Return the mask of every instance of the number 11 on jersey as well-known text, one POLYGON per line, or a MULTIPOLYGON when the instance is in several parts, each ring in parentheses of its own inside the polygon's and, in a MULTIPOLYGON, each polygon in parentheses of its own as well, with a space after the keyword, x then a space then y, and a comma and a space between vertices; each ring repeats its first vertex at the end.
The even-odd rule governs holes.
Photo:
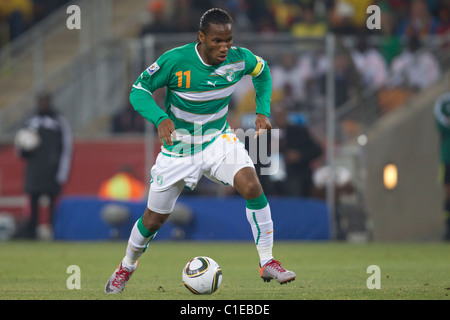
POLYGON ((190 70, 184 72, 180 71, 179 71, 174 74, 178 77, 178 87, 182 87, 183 85, 183 74, 186 78, 186 88, 190 88, 191 72, 190 70))

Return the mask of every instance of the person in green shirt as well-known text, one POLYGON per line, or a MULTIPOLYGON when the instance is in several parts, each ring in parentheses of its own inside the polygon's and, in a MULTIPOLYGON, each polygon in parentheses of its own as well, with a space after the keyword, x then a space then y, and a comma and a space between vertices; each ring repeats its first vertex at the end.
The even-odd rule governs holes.
POLYGON ((438 131, 440 135, 440 158, 444 172, 443 179, 445 190, 444 210, 446 230, 444 237, 444 241, 450 241, 450 91, 437 98, 434 107, 434 115, 438 131))
POLYGON ((270 71, 266 61, 247 49, 233 46, 232 17, 222 9, 214 8, 207 11, 202 15, 196 42, 172 49, 164 53, 148 68, 141 74, 133 85, 130 95, 130 100, 135 110, 156 126, 161 145, 161 150, 151 171, 151 181, 147 207, 143 215, 135 224, 131 232, 125 256, 105 286, 105 293, 121 293, 130 277, 136 269, 138 260, 169 216, 183 188, 194 189, 202 175, 216 182, 231 185, 246 201, 246 215, 251 228, 260 260, 259 269, 261 278, 265 281, 275 280, 282 284, 292 281, 296 276, 294 272, 286 270, 272 257, 273 237, 274 232, 270 208, 255 170, 254 165, 248 153, 232 131, 227 121, 228 104, 239 80, 246 75, 252 76, 256 94, 256 136, 272 128, 270 121, 271 83, 270 71), (165 111, 158 106, 152 97, 153 91, 166 86, 165 111))

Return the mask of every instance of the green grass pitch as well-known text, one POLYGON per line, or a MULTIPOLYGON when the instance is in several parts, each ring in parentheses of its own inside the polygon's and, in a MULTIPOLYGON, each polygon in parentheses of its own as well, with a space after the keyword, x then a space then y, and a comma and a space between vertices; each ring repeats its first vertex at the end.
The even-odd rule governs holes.
POLYGON ((336 242, 275 242, 274 255, 287 268, 297 273, 297 280, 281 286, 274 281, 265 284, 259 276, 257 253, 254 244, 246 242, 179 242, 153 241, 139 262, 139 266, 122 294, 116 295, 103 294, 104 285, 124 255, 127 242, 38 242, 12 241, 0 243, 0 300, 188 300, 192 301, 199 300, 450 300, 450 243, 378 243, 356 244, 336 242), (199 255, 208 256, 216 260, 223 270, 223 282, 217 292, 208 296, 195 296, 184 288, 181 278, 182 269, 189 259, 199 255), (81 289, 68 289, 66 282, 71 275, 66 269, 72 265, 77 265, 80 269, 81 289), (380 289, 368 289, 366 280, 373 275, 366 270, 371 264, 380 267, 380 289))

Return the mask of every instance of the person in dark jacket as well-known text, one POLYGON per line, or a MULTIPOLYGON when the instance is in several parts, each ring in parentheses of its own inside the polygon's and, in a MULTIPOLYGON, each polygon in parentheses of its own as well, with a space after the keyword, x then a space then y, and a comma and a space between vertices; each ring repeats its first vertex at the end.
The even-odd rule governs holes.
POLYGON ((37 133, 39 142, 34 148, 28 148, 18 145, 18 151, 20 156, 26 160, 26 167, 24 177, 24 189, 30 198, 31 213, 25 236, 29 238, 36 238, 39 221, 39 201, 44 194, 49 200, 49 223, 52 231, 53 225, 53 216, 56 197, 61 193, 61 189, 68 179, 70 170, 72 154, 72 136, 70 127, 65 117, 53 108, 50 95, 46 93, 39 96, 37 110, 36 114, 26 121, 25 126, 26 130, 31 130, 37 133))
POLYGON ((446 241, 450 241, 450 90, 436 98, 433 111, 434 117, 439 135, 439 151, 441 166, 442 178, 442 183, 444 187, 444 193, 443 206, 445 230, 444 239, 446 241))
POLYGON ((323 149, 314 138, 309 131, 306 125, 301 125, 289 122, 287 111, 281 107, 276 107, 272 113, 274 128, 279 130, 272 130, 271 137, 278 142, 278 154, 274 154, 274 150, 272 150, 272 161, 278 158, 279 162, 276 173, 267 176, 263 179, 269 194, 283 196, 288 196, 309 197, 312 195, 313 183, 312 177, 313 171, 312 166, 312 162, 323 154, 323 149))

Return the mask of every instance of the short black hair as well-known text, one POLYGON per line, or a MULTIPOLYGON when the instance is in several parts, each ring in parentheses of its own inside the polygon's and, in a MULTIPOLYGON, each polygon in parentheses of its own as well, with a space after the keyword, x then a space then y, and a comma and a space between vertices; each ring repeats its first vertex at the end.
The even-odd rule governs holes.
POLYGON ((232 18, 226 11, 219 8, 213 8, 208 10, 202 15, 202 16, 200 20, 199 31, 203 32, 205 34, 208 32, 210 24, 216 24, 221 25, 230 24, 234 23, 232 18))

